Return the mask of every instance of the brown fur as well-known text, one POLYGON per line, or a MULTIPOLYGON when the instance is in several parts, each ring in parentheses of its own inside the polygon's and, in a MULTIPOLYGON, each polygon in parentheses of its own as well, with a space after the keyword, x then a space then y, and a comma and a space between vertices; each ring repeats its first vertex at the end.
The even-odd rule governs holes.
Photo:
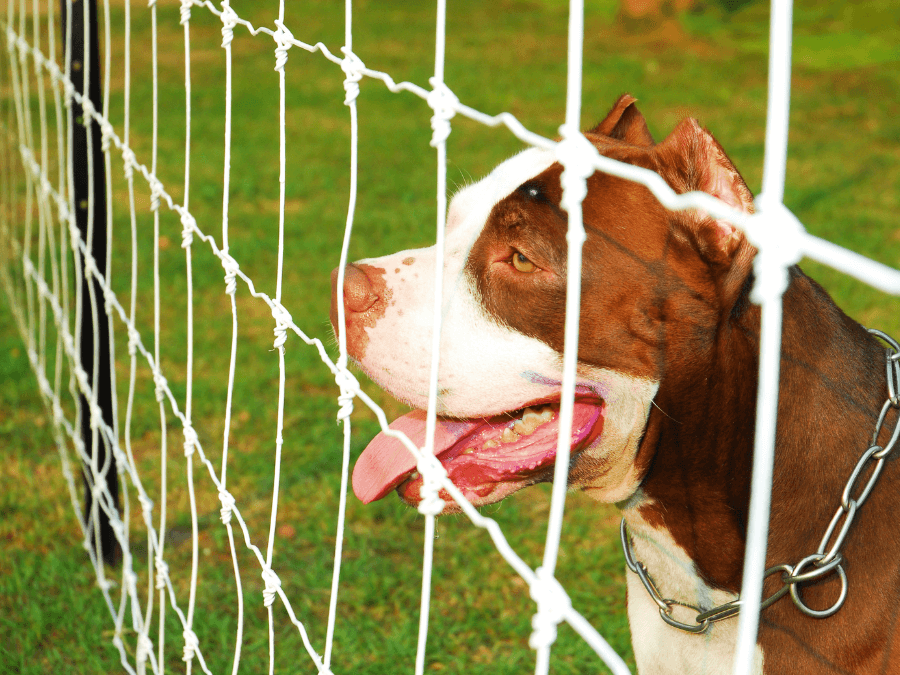
MULTIPOLYGON (((700 212, 668 213, 644 186, 597 172, 588 181, 589 191, 583 207, 587 239, 584 250, 579 361, 661 382, 636 461, 644 476, 642 490, 652 504, 641 509, 646 521, 666 528, 694 561, 701 576, 714 587, 740 591, 751 472, 757 381, 760 312, 749 300, 754 250, 741 232, 700 212)), ((868 444, 886 392, 883 349, 861 326, 846 316, 816 283, 793 266, 785 299, 775 476, 767 564, 795 563, 816 550, 850 473, 868 444)), ((763 613, 759 636, 767 673, 894 673, 900 666, 900 645, 893 649, 900 579, 900 534, 893 517, 899 498, 896 463, 890 461, 843 547, 850 590, 845 606, 833 617, 822 620, 802 616, 786 597, 763 613)), ((487 309, 499 321, 562 352, 564 327, 567 215, 560 207, 562 167, 557 163, 496 204, 465 266, 487 309), (517 251, 538 266, 531 274, 517 271, 510 262, 517 251)), ((633 98, 621 96, 608 117, 587 135, 605 156, 658 171, 677 192, 704 190, 745 211, 752 210, 751 194, 719 144, 693 120, 684 121, 665 141, 655 146, 633 98)), ((836 599, 839 584, 833 576, 823 583, 805 585, 801 593, 810 606, 823 609, 836 599)), ((592 471, 576 461, 573 475, 592 471)), ((766 587, 777 588, 777 574, 766 587)))

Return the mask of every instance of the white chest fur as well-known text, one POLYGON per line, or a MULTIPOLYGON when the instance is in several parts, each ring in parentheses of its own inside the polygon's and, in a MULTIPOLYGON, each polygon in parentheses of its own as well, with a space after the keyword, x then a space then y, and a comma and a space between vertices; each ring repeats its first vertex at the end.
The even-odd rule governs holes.
MULTIPOLYGON (((639 675, 727 675, 732 672, 738 622, 737 616, 712 624, 704 634, 693 634, 672 627, 662 620, 657 606, 641 583, 637 575, 626 569, 629 622, 639 675)), ((683 549, 677 545, 667 530, 654 528, 642 519, 635 509, 627 509, 625 513, 631 534, 636 559, 643 562, 662 596, 706 610, 734 599, 734 594, 710 588, 697 574, 694 564, 683 549)), ((686 608, 674 607, 674 618, 691 624, 696 613, 686 608)), ((762 675, 763 654, 757 644, 754 660, 753 675, 762 675)))

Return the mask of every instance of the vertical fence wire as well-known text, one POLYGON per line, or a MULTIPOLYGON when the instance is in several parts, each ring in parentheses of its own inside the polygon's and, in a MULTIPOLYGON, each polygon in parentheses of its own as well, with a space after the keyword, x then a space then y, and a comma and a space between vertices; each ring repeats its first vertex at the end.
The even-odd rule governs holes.
MULTIPOLYGON (((160 476, 159 521, 156 552, 154 563, 159 607, 157 649, 157 658, 161 668, 165 662, 165 632, 167 565, 164 560, 168 493, 167 475, 168 467, 167 454, 168 428, 165 408, 164 381, 161 375, 154 375, 155 393, 158 402, 160 421, 160 476)), ((161 354, 160 313, 160 197, 158 184, 151 183, 150 207, 153 212, 153 238, 154 244, 153 267, 153 285, 154 361, 159 367, 161 354)), ((156 0, 150 0, 149 5, 151 18, 152 122, 151 145, 151 174, 157 176, 159 120, 158 51, 158 21, 156 0)))
MULTIPOLYGON (((794 262, 777 254, 785 245, 779 241, 779 232, 772 231, 753 262, 757 275, 753 293, 755 302, 761 303, 759 379, 751 493, 741 592, 742 606, 738 623, 738 640, 734 658, 734 675, 749 675, 754 665, 766 555, 774 459, 778 401, 782 322, 782 295, 787 286, 787 264, 794 262)), ((775 216, 782 207, 786 166, 790 94, 792 0, 772 0, 770 7, 770 37, 767 121, 762 192, 757 201, 761 214, 770 216, 766 224, 773 231, 779 224, 775 216)))
MULTIPOLYGON (((342 557, 350 460, 351 422, 354 395, 350 386, 355 380, 347 369, 348 364, 346 314, 343 302, 339 302, 337 307, 338 321, 338 340, 337 383, 340 389, 338 419, 342 423, 343 433, 342 459, 335 547, 323 662, 325 671, 330 672, 342 557)), ((348 209, 338 268, 336 292, 338 298, 343 298, 344 282, 355 213, 358 187, 358 114, 357 103, 361 64, 353 52, 353 23, 352 0, 345 0, 345 31, 342 68, 345 73, 344 88, 346 93, 344 102, 350 109, 350 180, 348 209)))
POLYGON ((187 339, 185 411, 184 434, 184 453, 186 461, 186 475, 191 517, 191 570, 186 627, 183 633, 185 643, 183 649, 187 675, 191 673, 197 638, 192 629, 196 602, 199 560, 199 537, 198 518, 194 479, 194 456, 196 441, 196 433, 193 428, 192 415, 193 354, 194 338, 192 253, 193 231, 189 211, 191 152, 191 79, 190 2, 181 2, 180 22, 183 27, 184 42, 185 120, 185 158, 182 227, 182 247, 185 252, 186 276, 186 303, 187 339))
POLYGON ((450 94, 444 82, 444 64, 446 44, 446 0, 437 0, 435 39, 435 64, 434 75, 431 79, 432 90, 428 102, 433 111, 432 122, 433 133, 431 144, 437 150, 437 178, 436 191, 437 211, 434 282, 435 283, 430 372, 426 418, 425 445, 421 450, 427 463, 422 465, 423 485, 421 489, 422 500, 418 509, 425 517, 420 611, 415 670, 416 675, 424 674, 432 586, 435 530, 435 518, 445 506, 439 496, 439 466, 434 457, 434 441, 436 425, 443 301, 443 269, 447 204, 446 199, 446 186, 447 138, 450 132, 450 118, 453 112, 449 98, 450 94))
POLYGON ((232 333, 225 412, 219 494, 221 505, 221 518, 226 527, 235 579, 237 601, 238 605, 234 654, 232 664, 232 675, 237 675, 240 662, 244 625, 244 608, 243 589, 232 521, 233 496, 227 491, 227 468, 236 365, 238 334, 238 319, 236 297, 236 272, 239 266, 229 254, 229 223, 228 219, 231 164, 232 98, 232 49, 234 12, 230 7, 228 0, 224 0, 222 7, 222 47, 225 51, 226 76, 225 87, 225 114, 222 216, 222 247, 226 257, 223 261, 225 272, 225 291, 230 300, 232 320, 232 333))
POLYGON ((282 453, 283 444, 285 388, 285 347, 287 324, 289 317, 281 306, 284 250, 284 220, 286 181, 286 85, 284 68, 287 60, 287 51, 290 45, 286 38, 284 24, 284 0, 279 2, 279 15, 276 25, 278 29, 274 36, 276 43, 276 69, 279 79, 279 217, 276 290, 275 297, 276 309, 272 312, 276 322, 274 345, 279 355, 279 384, 272 506, 266 557, 263 577, 265 584, 264 599, 269 621, 269 674, 273 675, 275 652, 274 640, 275 630, 273 608, 274 597, 281 583, 272 568, 272 563, 276 529, 282 453))
MULTIPOLYGON (((35 60, 31 65, 37 89, 38 99, 39 130, 40 146, 39 150, 40 160, 40 184, 37 202, 39 230, 38 237, 37 271, 40 278, 46 278, 45 260, 46 256, 48 220, 48 202, 46 198, 48 155, 46 96, 44 84, 43 70, 35 60)), ((36 356, 39 368, 43 370, 46 366, 47 301, 42 295, 39 300, 38 334, 36 356)), ((32 38, 36 49, 40 49, 41 22, 37 0, 32 3, 32 38)))
MULTIPOLYGON (((27 67, 27 54, 24 48, 19 48, 18 70, 22 102, 20 109, 22 113, 20 131, 24 131, 20 142, 24 142, 26 147, 30 149, 34 147, 33 129, 31 115, 30 79, 27 67)), ((26 180, 26 200, 24 218, 24 227, 22 261, 23 268, 26 261, 31 259, 33 207, 35 196, 34 178, 29 171, 26 180)), ((34 285, 28 280, 25 285, 27 328, 28 332, 27 343, 27 348, 29 355, 35 353, 36 345, 36 330, 34 285)), ((25 0, 20 0, 18 14, 20 35, 26 35, 26 7, 25 0)))

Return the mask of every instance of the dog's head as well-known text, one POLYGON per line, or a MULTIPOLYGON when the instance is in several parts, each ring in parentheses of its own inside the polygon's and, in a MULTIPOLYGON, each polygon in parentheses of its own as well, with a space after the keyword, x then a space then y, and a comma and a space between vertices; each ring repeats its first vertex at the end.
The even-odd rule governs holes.
MULTIPOLYGON (((474 505, 493 503, 523 487, 552 478, 557 441, 566 293, 567 213, 560 207, 562 167, 548 150, 529 149, 499 165, 488 177, 457 192, 448 211, 444 262, 436 453, 453 481, 474 505)), ((698 361, 710 356, 716 330, 745 295, 754 250, 736 227, 697 211, 668 212, 643 185, 598 172, 589 178, 583 213, 587 239, 584 245, 578 379, 572 437, 570 483, 605 501, 625 500, 638 486, 651 458, 641 448, 653 399, 670 378, 690 379, 698 361)), ((436 254, 432 246, 359 261, 347 268, 343 295, 349 356, 379 385, 416 409, 390 425, 423 446, 431 360, 436 254)), ((684 120, 663 142, 655 144, 631 96, 623 95, 606 118, 585 135, 605 156, 658 172, 677 193, 702 190, 748 212, 752 207, 751 193, 717 142, 693 120, 684 120)), ((406 502, 418 503, 422 479, 415 472, 415 461, 397 441, 379 433, 360 458, 353 473, 354 491, 365 503, 381 498, 395 488, 406 502)), ((336 284, 331 319, 337 331, 336 284)))

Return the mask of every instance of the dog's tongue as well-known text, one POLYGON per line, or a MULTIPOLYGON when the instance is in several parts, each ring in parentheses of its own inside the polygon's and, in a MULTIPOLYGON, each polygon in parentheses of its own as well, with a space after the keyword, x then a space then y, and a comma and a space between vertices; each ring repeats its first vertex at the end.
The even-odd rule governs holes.
MULTIPOLYGON (((361 455, 353 470, 352 481, 354 493, 365 504, 381 499, 399 484, 405 475, 416 468, 416 460, 400 441, 382 432, 377 435, 361 455)), ((456 421, 437 419, 434 454, 438 456, 475 428, 484 424, 484 420, 464 421, 456 421)), ((415 410, 391 422, 389 428, 404 433, 418 448, 425 444, 426 426, 426 411, 415 410)))

